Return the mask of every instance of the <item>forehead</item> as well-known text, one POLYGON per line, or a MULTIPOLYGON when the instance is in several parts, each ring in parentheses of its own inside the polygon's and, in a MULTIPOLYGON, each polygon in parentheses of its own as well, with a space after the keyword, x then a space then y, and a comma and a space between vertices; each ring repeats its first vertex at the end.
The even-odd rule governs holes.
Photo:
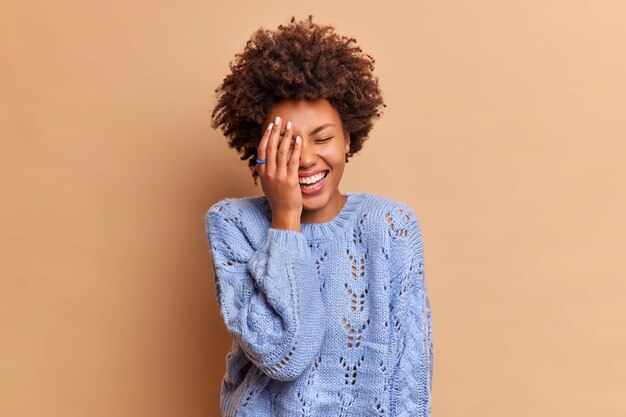
POLYGON ((274 104, 267 118, 267 122, 272 121, 276 116, 280 116, 285 121, 290 120, 296 125, 303 127, 315 125, 326 122, 339 123, 339 116, 337 112, 326 99, 306 100, 283 99, 274 104))

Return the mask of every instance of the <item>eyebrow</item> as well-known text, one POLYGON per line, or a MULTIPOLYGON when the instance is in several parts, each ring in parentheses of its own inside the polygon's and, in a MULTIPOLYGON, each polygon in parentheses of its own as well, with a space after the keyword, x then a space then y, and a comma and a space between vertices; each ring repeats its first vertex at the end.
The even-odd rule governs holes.
MULTIPOLYGON (((309 135, 313 135, 319 132, 328 127, 337 127, 332 123, 325 123, 312 130, 309 134, 309 135)), ((280 131, 280 136, 284 136, 285 132, 284 129, 281 133, 280 131)))
POLYGON ((335 125, 331 123, 326 123, 322 125, 321 125, 310 132, 310 135, 313 135, 321 131, 327 127, 333 126, 334 128, 335 126, 335 125))

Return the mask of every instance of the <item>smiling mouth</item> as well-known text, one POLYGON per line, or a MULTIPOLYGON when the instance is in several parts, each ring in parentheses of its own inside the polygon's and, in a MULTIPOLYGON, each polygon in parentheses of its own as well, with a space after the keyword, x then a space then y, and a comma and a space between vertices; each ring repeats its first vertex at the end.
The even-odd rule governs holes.
POLYGON ((307 183, 301 183, 300 185, 301 189, 306 190, 310 190, 314 189, 318 187, 324 182, 327 177, 330 171, 326 171, 321 178, 317 181, 313 183, 305 184, 307 183))

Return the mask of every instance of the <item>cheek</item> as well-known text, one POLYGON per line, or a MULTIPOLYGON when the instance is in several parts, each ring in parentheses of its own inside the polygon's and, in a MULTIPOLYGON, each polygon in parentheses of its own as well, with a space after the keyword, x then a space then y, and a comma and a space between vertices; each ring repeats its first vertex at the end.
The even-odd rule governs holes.
POLYGON ((329 146, 319 152, 320 156, 324 158, 327 162, 334 167, 338 168, 342 167, 345 163, 345 154, 343 146, 329 146))

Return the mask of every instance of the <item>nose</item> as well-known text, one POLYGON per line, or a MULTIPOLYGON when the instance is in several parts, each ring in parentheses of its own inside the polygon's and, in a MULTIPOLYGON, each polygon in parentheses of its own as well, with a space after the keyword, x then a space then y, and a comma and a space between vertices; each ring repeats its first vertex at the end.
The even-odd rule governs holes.
POLYGON ((305 168, 310 167, 315 165, 317 160, 317 155, 315 151, 313 144, 308 140, 302 139, 302 147, 300 157, 300 167, 305 168))

